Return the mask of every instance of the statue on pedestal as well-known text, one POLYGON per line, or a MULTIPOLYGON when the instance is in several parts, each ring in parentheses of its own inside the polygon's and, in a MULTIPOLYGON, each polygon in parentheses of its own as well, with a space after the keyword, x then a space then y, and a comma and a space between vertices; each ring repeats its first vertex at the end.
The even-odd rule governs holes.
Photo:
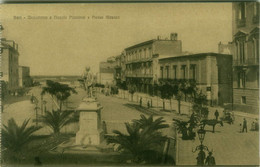
POLYGON ((83 83, 84 88, 87 93, 87 96, 91 98, 92 96, 93 98, 93 79, 94 79, 93 75, 90 70, 90 68, 91 67, 87 66, 84 71, 82 75, 83 83))

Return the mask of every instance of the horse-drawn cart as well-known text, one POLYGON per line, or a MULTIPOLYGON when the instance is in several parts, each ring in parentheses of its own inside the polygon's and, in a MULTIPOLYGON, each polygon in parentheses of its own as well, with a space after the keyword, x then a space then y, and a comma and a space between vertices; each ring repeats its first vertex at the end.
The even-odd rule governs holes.
POLYGON ((224 109, 223 114, 223 118, 222 116, 221 120, 227 123, 232 124, 234 123, 235 119, 233 111, 228 110, 224 109))

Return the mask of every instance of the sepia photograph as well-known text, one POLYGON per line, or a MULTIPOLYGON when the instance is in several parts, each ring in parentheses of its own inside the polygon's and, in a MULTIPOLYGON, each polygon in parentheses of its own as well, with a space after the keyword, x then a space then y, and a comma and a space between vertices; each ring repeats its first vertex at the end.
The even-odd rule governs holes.
POLYGON ((0 42, 1 68, 0 72, 1 86, 1 166, 148 166, 259 166, 259 14, 259 1, 219 2, 107 2, 48 3, 10 3, 6 2, 0 4, 0 42))

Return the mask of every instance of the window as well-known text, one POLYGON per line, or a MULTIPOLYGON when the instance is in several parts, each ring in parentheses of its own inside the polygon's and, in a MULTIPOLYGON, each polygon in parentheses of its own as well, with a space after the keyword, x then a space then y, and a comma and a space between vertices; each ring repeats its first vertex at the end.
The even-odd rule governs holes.
POLYGON ((242 104, 246 104, 246 96, 242 96, 241 98, 241 102, 242 104))
POLYGON ((258 16, 259 14, 259 4, 256 2, 254 2, 254 16, 258 16))
POLYGON ((144 52, 144 58, 147 58, 147 49, 145 47, 144 52))
POLYGON ((182 65, 181 69, 182 71, 182 79, 186 79, 186 65, 182 65))
POLYGON ((196 78, 196 65, 194 64, 193 63, 190 67, 190 76, 191 74, 190 79, 191 79, 195 80, 196 78))
POLYGON ((243 20, 241 19, 245 19, 246 15, 246 9, 245 2, 243 2, 239 4, 239 9, 238 13, 239 11, 238 15, 238 19, 243 20))
POLYGON ((149 48, 149 58, 152 58, 152 50, 153 49, 149 48))
POLYGON ((240 56, 240 63, 244 63, 245 61, 245 54, 244 50, 245 52, 244 47, 244 41, 240 41, 240 46, 239 44, 240 48, 239 46, 240 56))
POLYGON ((163 80, 163 73, 164 75, 163 71, 164 69, 161 65, 160 70, 161 75, 160 75, 163 80))
POLYGON ((238 88, 245 88, 246 82, 246 72, 244 71, 242 71, 238 73, 238 81, 237 79, 238 83, 238 88))
POLYGON ((177 79, 177 66, 175 64, 173 67, 173 79, 177 79))
POLYGON ((166 66, 165 70, 166 72, 166 79, 169 79, 169 66, 166 66))

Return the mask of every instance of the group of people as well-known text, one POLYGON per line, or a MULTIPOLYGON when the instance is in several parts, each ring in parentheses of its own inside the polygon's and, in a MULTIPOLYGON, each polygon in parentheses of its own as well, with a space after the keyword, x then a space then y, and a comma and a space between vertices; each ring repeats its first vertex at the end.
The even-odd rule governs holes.
POLYGON ((209 152, 207 158, 205 152, 202 150, 200 150, 199 154, 198 152, 197 161, 197 165, 201 166, 206 165, 216 165, 215 159, 212 152, 209 152))
MULTIPOLYGON (((251 131, 259 131, 259 124, 258 119, 255 119, 251 124, 251 131)), ((246 132, 247 134, 247 121, 244 117, 243 122, 244 123, 240 124, 240 133, 246 132)))

